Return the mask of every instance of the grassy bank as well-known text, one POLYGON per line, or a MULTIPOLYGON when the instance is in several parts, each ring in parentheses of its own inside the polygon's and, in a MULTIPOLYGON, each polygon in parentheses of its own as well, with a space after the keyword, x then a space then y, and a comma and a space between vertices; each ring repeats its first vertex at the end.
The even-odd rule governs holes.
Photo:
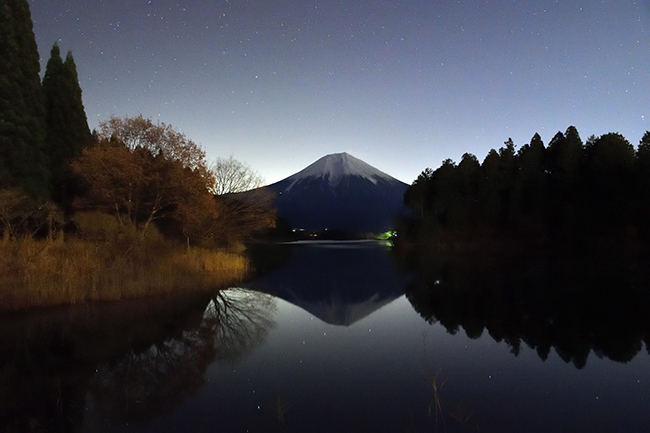
POLYGON ((35 240, 31 238, 13 239, 0 241, 0 309, 17 309, 101 300, 112 300, 203 291, 240 281, 248 273, 248 260, 239 254, 198 248, 188 248, 168 241, 151 229, 146 236, 132 228, 119 226, 111 222, 88 218, 82 225, 81 235, 53 240, 35 240))

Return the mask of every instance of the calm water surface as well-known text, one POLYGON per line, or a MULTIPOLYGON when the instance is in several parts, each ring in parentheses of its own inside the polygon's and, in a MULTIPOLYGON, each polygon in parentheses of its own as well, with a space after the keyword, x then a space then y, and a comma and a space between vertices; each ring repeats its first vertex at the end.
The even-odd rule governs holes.
MULTIPOLYGON (((260 263, 261 276, 251 283, 206 297, 77 307, 2 318, 0 365, 0 431, 164 432, 175 431, 218 432, 351 432, 384 431, 396 432, 465 431, 496 432, 645 432, 650 430, 650 362, 647 330, 635 317, 646 317, 647 307, 637 306, 645 296, 633 300, 639 310, 625 317, 603 317, 591 303, 584 313, 546 311, 545 297, 530 299, 507 295, 512 288, 540 278, 529 268, 524 279, 502 278, 502 274, 446 267, 432 268, 425 272, 401 271, 386 245, 375 243, 318 243, 276 247, 269 256, 276 265, 260 263), (614 342, 605 340, 590 314, 598 315, 601 323, 627 323, 625 329, 607 325, 614 342), (493 295, 474 300, 477 285, 493 295), (567 324, 568 316, 585 320, 567 324), (481 283, 490 274, 497 282, 481 283), (494 314, 506 304, 510 310, 494 314)), ((559 296, 566 306, 579 295, 563 298, 569 289, 561 286, 561 296, 549 288, 553 300, 559 296)), ((578 278, 580 272, 558 273, 553 284, 578 278)), ((634 279, 633 284, 644 285, 646 280, 634 279)))

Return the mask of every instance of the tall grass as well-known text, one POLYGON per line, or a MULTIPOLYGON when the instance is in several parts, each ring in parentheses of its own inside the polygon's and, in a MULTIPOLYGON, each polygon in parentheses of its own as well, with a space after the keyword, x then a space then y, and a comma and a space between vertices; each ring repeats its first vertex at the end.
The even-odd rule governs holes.
POLYGON ((80 217, 80 235, 63 239, 37 241, 31 238, 15 239, 0 241, 0 309, 13 309, 101 300, 109 300, 203 291, 239 281, 248 273, 248 260, 240 254, 197 248, 187 248, 170 242, 151 229, 145 236, 135 228, 121 225, 107 216, 91 215, 86 218, 80 217))

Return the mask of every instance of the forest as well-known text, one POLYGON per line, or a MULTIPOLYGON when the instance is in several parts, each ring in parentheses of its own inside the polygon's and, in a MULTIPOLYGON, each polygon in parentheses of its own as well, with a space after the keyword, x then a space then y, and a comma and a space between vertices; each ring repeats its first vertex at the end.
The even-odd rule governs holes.
POLYGON ((570 126, 564 133, 558 132, 546 147, 537 133, 524 145, 517 149, 510 138, 499 150, 491 149, 481 164, 473 154, 464 154, 458 164, 447 158, 437 170, 425 169, 412 184, 405 195, 405 202, 413 212, 412 219, 402 221, 401 235, 410 242, 454 250, 482 248, 489 244, 490 248, 572 244, 588 245, 600 241, 622 241, 640 246, 650 241, 650 131, 644 134, 637 148, 619 133, 608 133, 598 137, 590 136, 584 144, 575 126, 570 126))
POLYGON ((27 0, 2 2, 0 12, 0 142, 0 310, 96 300, 118 299, 213 288, 226 282, 243 278, 247 271, 247 261, 242 254, 242 242, 256 232, 275 226, 275 215, 270 207, 271 197, 254 196, 245 201, 234 198, 232 193, 261 186, 262 179, 245 164, 230 158, 208 163, 203 149, 171 126, 138 116, 121 118, 112 117, 91 131, 85 114, 75 61, 70 51, 63 60, 58 44, 54 43, 41 81, 39 57, 27 0))

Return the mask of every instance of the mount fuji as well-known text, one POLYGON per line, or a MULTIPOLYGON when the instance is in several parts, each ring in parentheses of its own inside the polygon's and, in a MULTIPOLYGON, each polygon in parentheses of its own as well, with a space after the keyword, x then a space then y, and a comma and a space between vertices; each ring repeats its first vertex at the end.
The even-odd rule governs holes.
POLYGON ((407 212, 403 202, 403 197, 408 185, 346 153, 338 153, 324 156, 304 169, 288 177, 265 188, 275 193, 274 205, 279 215, 290 223, 292 227, 310 231, 337 230, 354 233, 371 232, 381 232, 393 229, 396 216, 407 212))

